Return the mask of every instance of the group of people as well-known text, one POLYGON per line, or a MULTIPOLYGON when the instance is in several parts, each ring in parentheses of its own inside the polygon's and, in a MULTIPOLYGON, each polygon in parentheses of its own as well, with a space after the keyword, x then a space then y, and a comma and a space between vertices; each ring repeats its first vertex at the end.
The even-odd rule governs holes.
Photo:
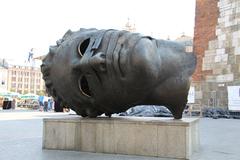
POLYGON ((40 101, 40 106, 41 110, 43 110, 45 112, 51 111, 53 109, 54 105, 54 101, 52 99, 48 99, 48 100, 43 102, 42 104, 40 101))
POLYGON ((14 98, 11 100, 7 98, 4 98, 1 102, 1 107, 4 109, 13 109, 14 110, 17 106, 17 102, 15 98, 14 98))

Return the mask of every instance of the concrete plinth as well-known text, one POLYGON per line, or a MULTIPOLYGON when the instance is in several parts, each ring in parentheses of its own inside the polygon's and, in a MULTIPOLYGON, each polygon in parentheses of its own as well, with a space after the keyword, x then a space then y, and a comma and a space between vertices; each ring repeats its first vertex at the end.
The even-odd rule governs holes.
POLYGON ((71 150, 92 152, 137 155, 151 156, 175 158, 189 159, 192 153, 198 150, 199 146, 199 120, 196 118, 184 118, 181 120, 174 120, 170 118, 122 117, 114 117, 110 118, 106 117, 101 117, 92 119, 73 116, 58 118, 48 118, 43 120, 43 149, 50 149, 71 150))

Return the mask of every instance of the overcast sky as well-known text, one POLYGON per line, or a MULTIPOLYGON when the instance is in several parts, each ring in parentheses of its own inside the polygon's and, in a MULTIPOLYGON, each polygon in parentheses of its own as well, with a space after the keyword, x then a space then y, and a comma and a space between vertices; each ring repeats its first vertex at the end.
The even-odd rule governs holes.
POLYGON ((0 58, 13 59, 21 60, 26 59, 31 48, 34 48, 35 56, 46 54, 50 45, 55 45, 56 40, 60 39, 68 29, 75 31, 81 28, 90 28, 107 29, 111 28, 118 29, 123 29, 129 17, 131 23, 135 23, 137 31, 146 35, 151 35, 156 38, 166 39, 168 36, 171 39, 175 39, 183 33, 190 36, 193 36, 195 12, 195 0, 6 0, 0 2, 0 54, 0 58))

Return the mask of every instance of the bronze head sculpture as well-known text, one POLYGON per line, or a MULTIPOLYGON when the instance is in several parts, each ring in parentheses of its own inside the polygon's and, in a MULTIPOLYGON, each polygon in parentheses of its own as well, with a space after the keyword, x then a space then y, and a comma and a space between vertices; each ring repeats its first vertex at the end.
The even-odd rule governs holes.
POLYGON ((155 39, 147 36, 143 36, 137 33, 132 33, 125 31, 111 30, 81 29, 76 32, 69 31, 58 41, 56 46, 51 46, 48 54, 43 61, 41 68, 48 93, 56 100, 69 107, 78 114, 84 117, 96 117, 104 113, 109 116, 114 113, 120 113, 136 105, 164 105, 170 110, 176 120, 182 118, 182 113, 187 102, 187 97, 190 84, 190 77, 194 72, 196 65, 196 59, 194 54, 185 52, 185 47, 175 42, 155 39))

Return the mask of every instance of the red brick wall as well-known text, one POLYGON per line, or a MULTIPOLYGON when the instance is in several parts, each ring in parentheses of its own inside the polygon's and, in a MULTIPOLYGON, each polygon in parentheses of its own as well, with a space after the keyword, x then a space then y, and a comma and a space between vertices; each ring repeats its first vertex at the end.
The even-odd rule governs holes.
POLYGON ((208 49, 208 41, 216 39, 216 35, 215 33, 217 22, 217 20, 219 16, 219 11, 217 6, 218 0, 196 0, 195 19, 194 37, 193 46, 193 50, 194 52, 197 56, 197 61, 198 61, 196 70, 193 76, 193 81, 199 81, 204 80, 204 76, 208 74, 211 74, 212 72, 211 70, 202 72, 202 59, 204 56, 204 51, 208 49))

